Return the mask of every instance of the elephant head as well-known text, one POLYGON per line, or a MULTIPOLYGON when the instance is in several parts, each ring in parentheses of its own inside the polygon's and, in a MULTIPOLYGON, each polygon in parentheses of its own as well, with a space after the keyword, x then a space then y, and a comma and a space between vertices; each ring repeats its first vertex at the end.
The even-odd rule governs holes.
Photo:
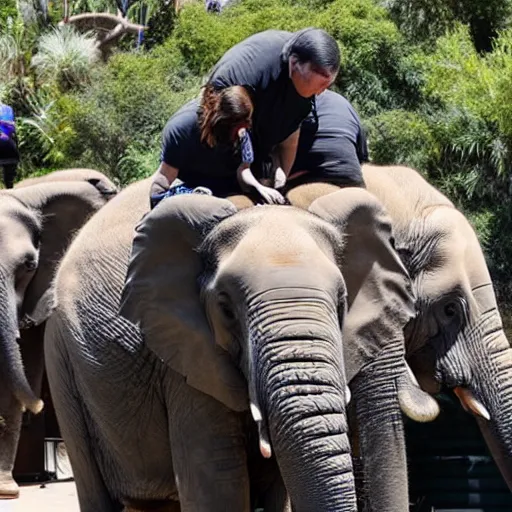
POLYGON ((345 236, 346 242, 341 269, 347 286, 347 313, 343 327, 344 348, 347 379, 350 383, 354 403, 357 447, 355 451, 363 485, 357 489, 362 511, 395 512, 408 510, 407 469, 402 413, 418 421, 430 421, 438 415, 439 407, 435 401, 419 389, 405 358, 404 328, 415 314, 415 304, 408 273, 393 247, 391 219, 379 200, 366 191, 358 188, 347 188, 323 195, 312 202, 306 197, 316 188, 307 185, 290 193, 291 200, 309 204, 309 211, 329 221, 345 236))
MULTIPOLYGON (((51 313, 54 306, 54 297, 52 284, 55 268, 76 230, 81 227, 87 218, 108 200, 103 192, 88 182, 74 182, 62 183, 54 182, 35 185, 17 190, 0 191, 0 370, 10 391, 23 406, 36 413, 42 409, 42 402, 34 395, 25 375, 18 346, 19 330, 42 324, 51 313)), ((108 182, 104 176, 100 183, 108 182)))
POLYGON ((238 212, 228 200, 192 195, 165 200, 147 216, 138 227, 121 304, 121 314, 140 326, 148 346, 173 369, 185 377, 189 385, 213 397, 234 411, 250 411, 258 429, 260 453, 265 457, 275 455, 296 511, 355 511, 355 496, 345 410, 347 399, 340 328, 345 308, 345 286, 338 266, 343 249, 343 240, 330 224, 306 212, 287 207, 266 206, 238 212))
POLYGON ((467 220, 448 199, 431 186, 414 170, 402 167, 382 168, 367 166, 363 173, 369 190, 382 200, 392 214, 396 248, 410 274, 416 298, 417 315, 405 329, 408 360, 422 387, 433 394, 443 386, 454 389, 464 408, 475 416, 494 457, 511 490, 512 483, 512 349, 504 333, 491 279, 477 236, 467 220))

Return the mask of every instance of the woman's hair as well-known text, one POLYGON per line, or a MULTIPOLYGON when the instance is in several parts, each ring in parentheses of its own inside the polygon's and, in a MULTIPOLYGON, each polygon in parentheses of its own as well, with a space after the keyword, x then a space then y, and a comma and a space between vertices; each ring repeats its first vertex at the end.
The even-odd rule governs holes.
POLYGON ((340 66, 340 53, 338 45, 335 39, 324 30, 310 27, 296 32, 294 36, 285 46, 283 50, 284 55, 287 59, 292 56, 296 57, 299 63, 303 64, 310 63, 311 67, 314 71, 326 71, 330 73, 336 73, 340 66))
POLYGON ((234 86, 217 90, 210 84, 204 86, 199 117, 201 141, 212 147, 220 143, 230 143, 232 131, 238 124, 244 124, 250 127, 253 110, 253 104, 249 93, 243 86, 234 86))

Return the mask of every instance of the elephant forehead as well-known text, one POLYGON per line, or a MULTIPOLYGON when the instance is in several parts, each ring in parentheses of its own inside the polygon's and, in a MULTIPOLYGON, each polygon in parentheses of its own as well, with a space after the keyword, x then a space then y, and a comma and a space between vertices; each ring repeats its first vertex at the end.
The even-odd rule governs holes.
POLYGON ((38 214, 28 208, 16 198, 5 194, 0 194, 0 236, 14 236, 16 231, 22 231, 26 232, 27 228, 30 232, 35 232, 41 229, 41 220, 38 214))

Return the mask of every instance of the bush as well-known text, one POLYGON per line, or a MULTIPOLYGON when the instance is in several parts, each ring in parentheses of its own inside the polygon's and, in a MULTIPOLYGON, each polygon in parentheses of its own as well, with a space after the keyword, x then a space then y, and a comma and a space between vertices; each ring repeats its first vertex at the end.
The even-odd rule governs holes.
POLYGON ((0 7, 0 33, 2 28, 6 26, 10 18, 13 20, 17 17, 16 0, 2 0, 2 4, 0 7))
POLYGON ((246 0, 234 6, 224 10, 221 16, 213 16, 206 12, 202 3, 193 3, 185 5, 181 11, 173 37, 173 42, 183 55, 188 65, 193 72, 199 74, 207 73, 226 51, 237 43, 253 34, 267 29, 296 30, 307 26, 314 25, 314 19, 309 11, 303 7, 294 5, 287 1, 281 2, 277 0, 246 0))
POLYGON ((133 172, 118 166, 123 157, 133 157, 135 148, 156 148, 160 138, 162 129, 170 116, 198 92, 198 81, 181 63, 180 56, 164 47, 147 54, 133 53, 121 53, 114 56, 105 67, 95 70, 91 86, 84 92, 64 95, 57 101, 54 110, 58 117, 66 120, 69 129, 55 137, 56 152, 66 155, 66 161, 75 165, 85 165, 100 168, 123 184, 133 180, 133 172))
POLYGON ((453 0, 449 2, 445 0, 385 0, 383 3, 389 10, 393 19, 397 24, 402 32, 411 40, 425 42, 427 46, 433 44, 438 37, 442 36, 449 30, 453 29, 457 23, 464 23, 468 28, 472 43, 479 52, 490 51, 497 34, 509 25, 512 12, 512 0, 453 0))
POLYGON ((334 0, 330 2, 315 2, 314 10, 307 7, 311 2, 300 2, 269 0, 244 0, 216 16, 206 13, 202 3, 187 4, 181 11, 171 42, 183 56, 190 69, 197 74, 206 74, 226 51, 235 44, 257 32, 272 28, 294 31, 309 26, 324 28, 337 39, 342 51, 342 65, 336 87, 350 99, 363 115, 371 115, 390 108, 411 107, 417 103, 419 96, 416 72, 408 58, 409 52, 402 37, 384 9, 378 6, 371 0, 334 0))
MULTIPOLYGON (((425 151, 433 156, 427 163, 430 178, 472 219, 486 250, 489 264, 501 298, 510 297, 512 278, 509 262, 512 258, 512 236, 508 227, 512 219, 511 177, 512 159, 512 94, 510 90, 512 75, 512 31, 505 31, 495 43, 494 52, 482 56, 475 50, 468 27, 458 25, 451 33, 439 39, 434 52, 428 55, 418 55, 416 64, 422 69, 423 77, 422 90, 431 108, 420 112, 438 149, 436 154, 429 150, 426 142, 425 151)), ((390 132, 400 132, 403 128, 401 119, 387 127, 390 132)), ((410 158, 414 157, 416 144, 411 144, 410 158)), ((398 139, 407 141, 407 136, 397 135, 398 139)), ((408 151, 405 145, 399 148, 408 151)))
POLYGON ((383 113, 370 119, 367 123, 371 158, 373 162, 384 165, 389 164, 399 164, 406 165, 421 171, 425 174, 439 162, 440 148, 428 120, 421 114, 400 110, 396 110, 383 113))

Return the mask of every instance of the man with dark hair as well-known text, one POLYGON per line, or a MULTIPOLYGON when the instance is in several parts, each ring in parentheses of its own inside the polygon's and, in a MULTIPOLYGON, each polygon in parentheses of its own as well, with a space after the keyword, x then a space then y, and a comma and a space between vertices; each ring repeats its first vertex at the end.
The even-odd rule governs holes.
POLYGON ((0 102, 0 165, 3 169, 3 180, 6 188, 12 188, 15 180, 17 167, 19 160, 19 153, 17 148, 15 126, 14 113, 11 107, 0 102))
POLYGON ((253 35, 230 48, 216 64, 210 74, 206 87, 203 92, 201 105, 220 105, 218 98, 223 89, 237 85, 245 88, 251 94, 254 108, 251 136, 254 145, 255 157, 251 167, 258 177, 265 177, 272 155, 277 162, 281 185, 285 182, 295 159, 301 123, 311 111, 312 99, 331 85, 336 78, 340 65, 340 51, 337 43, 325 30, 310 27, 294 33, 280 30, 267 30, 253 35))

